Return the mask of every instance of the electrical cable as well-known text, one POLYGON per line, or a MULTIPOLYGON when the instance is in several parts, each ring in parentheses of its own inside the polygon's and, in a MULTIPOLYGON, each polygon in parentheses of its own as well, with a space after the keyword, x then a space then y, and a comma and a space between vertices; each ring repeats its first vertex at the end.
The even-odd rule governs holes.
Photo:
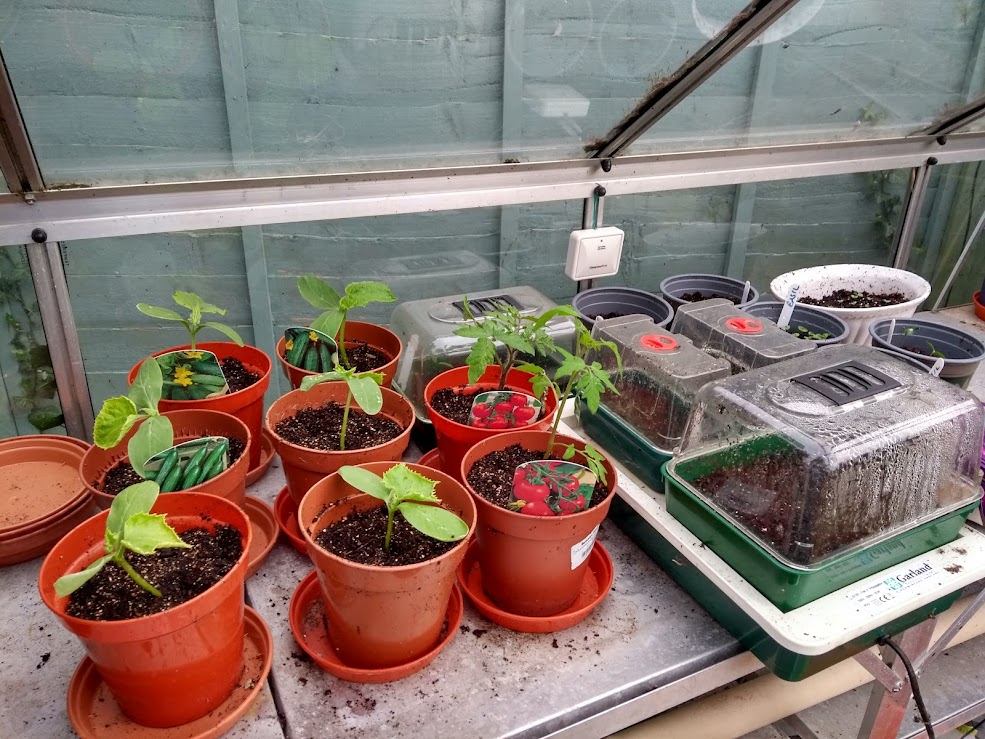
POLYGON ((967 732, 963 732, 961 736, 970 736, 976 732, 978 728, 982 727, 985 723, 985 718, 982 718, 974 724, 970 726, 969 730, 967 732))
POLYGON ((888 646, 895 652, 903 664, 908 676, 910 682, 915 703, 927 733, 928 739, 936 739, 932 721, 928 712, 921 693, 916 673, 909 659, 902 649, 888 636, 883 636, 879 641, 880 644, 888 646))

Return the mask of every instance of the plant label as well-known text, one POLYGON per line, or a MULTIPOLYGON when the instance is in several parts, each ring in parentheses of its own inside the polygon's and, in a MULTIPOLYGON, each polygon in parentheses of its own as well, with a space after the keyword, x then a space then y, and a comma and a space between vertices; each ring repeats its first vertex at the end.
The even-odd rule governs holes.
POLYGON ((510 508, 523 514, 541 516, 557 516, 580 512, 588 508, 597 480, 596 475, 586 467, 571 462, 556 460, 536 460, 519 465, 515 470, 511 495, 510 508))
POLYGON ((169 400, 200 400, 227 394, 229 390, 228 385, 216 355, 212 352, 193 350, 181 350, 157 356, 156 360, 161 369, 163 377, 162 398, 169 400))
POLYGON ((468 425, 473 427, 495 429, 508 429, 531 425, 539 419, 543 411, 543 402, 534 397, 520 392, 508 391, 492 391, 476 394, 469 415, 468 425))
POLYGON ((177 444, 150 457, 144 465, 145 474, 147 479, 156 481, 163 492, 171 492, 177 490, 184 490, 211 479, 227 469, 229 462, 229 440, 225 437, 215 436, 196 439, 177 444))
POLYGON ((930 376, 939 377, 942 370, 943 370, 945 363, 943 358, 938 358, 930 369, 929 372, 930 376))
POLYGON ((285 360, 290 364, 300 369, 317 373, 331 372, 338 362, 338 346, 335 340, 324 333, 307 327, 292 327, 285 330, 285 360))
POLYGON ((570 552, 570 561, 571 565, 570 569, 574 572, 589 556, 593 548, 600 527, 598 524, 585 538, 571 547, 570 552))
POLYGON ((797 297, 800 288, 800 284, 795 284, 790 287, 777 321, 777 326, 785 331, 789 328, 791 316, 796 305, 797 297))

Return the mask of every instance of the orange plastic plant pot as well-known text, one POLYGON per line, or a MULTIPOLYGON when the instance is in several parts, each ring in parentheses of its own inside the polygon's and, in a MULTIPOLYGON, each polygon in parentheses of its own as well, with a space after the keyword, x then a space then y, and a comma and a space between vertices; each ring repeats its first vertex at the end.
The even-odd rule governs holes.
POLYGON ((322 478, 344 465, 353 465, 379 461, 399 461, 408 445, 414 420, 414 409, 404 396, 386 388, 381 388, 383 399, 382 416, 391 419, 403 429, 399 436, 381 445, 360 449, 340 451, 317 450, 293 444, 279 436, 276 431, 277 424, 283 420, 292 417, 305 408, 317 408, 331 401, 344 405, 348 390, 345 382, 326 382, 306 391, 294 390, 278 398, 267 411, 266 427, 281 458, 288 489, 293 500, 299 503, 309 488, 322 478))
MULTIPOLYGON (((617 487, 617 473, 607 459, 604 465, 610 493, 601 504, 579 513, 559 516, 534 516, 511 511, 492 504, 466 484, 480 513, 476 533, 483 588, 488 596, 506 611, 516 615, 537 617, 554 615, 570 607, 577 599, 598 527, 606 516, 617 487)), ((514 431, 486 439, 468 451, 461 464, 461 474, 465 480, 475 462, 488 454, 518 443, 524 448, 546 453, 549 431, 514 431)), ((565 446, 573 443, 576 449, 584 450, 584 441, 558 434, 555 439, 555 451, 558 457, 565 446)), ((582 459, 577 455, 572 461, 581 463, 582 459)))
POLYGON ((241 509, 227 500, 198 493, 174 493, 160 496, 152 512, 163 514, 179 534, 195 527, 213 530, 219 522, 234 526, 242 535, 243 553, 231 571, 209 590, 167 611, 142 618, 119 621, 91 621, 68 616, 66 609, 69 598, 57 598, 53 583, 63 575, 81 570, 104 553, 103 540, 108 510, 90 518, 68 533, 45 558, 39 574, 39 590, 45 604, 79 640, 126 715, 141 725, 160 728, 181 725, 205 715, 224 702, 237 685, 243 668, 244 608, 244 585, 251 539, 249 519, 241 509))
MULTIPOLYGON (((299 519, 309 555, 315 566, 322 592, 330 637, 343 661, 350 666, 366 668, 386 668, 410 662, 429 652, 439 642, 458 568, 477 520, 476 507, 464 487, 449 475, 420 465, 408 464, 409 468, 437 482, 436 493, 443 505, 469 523, 469 535, 439 557, 412 565, 393 567, 368 566, 348 561, 317 546, 315 539, 324 528, 350 513, 380 507, 383 501, 359 492, 335 473, 314 484, 301 501, 299 519)), ((393 461, 359 465, 379 475, 394 465, 393 461)))
MULTIPOLYGON (((397 335, 385 328, 375 324, 356 321, 346 321, 346 349, 350 350, 361 344, 366 344, 392 358, 390 362, 373 371, 384 374, 383 387, 390 388, 402 350, 402 343, 397 335)), ((297 367, 287 362, 285 358, 285 338, 281 337, 276 346, 276 354, 282 370, 294 389, 299 389, 301 382, 305 376, 317 374, 297 367)))
MULTIPOLYGON (((221 436, 240 439, 248 449, 253 438, 251 431, 243 421, 227 413, 208 410, 182 410, 163 413, 173 425, 175 444, 207 436, 221 436)), ((96 482, 101 484, 107 472, 120 462, 127 459, 127 444, 139 427, 141 422, 128 432, 117 446, 107 450, 94 445, 82 456, 79 472, 82 481, 97 504, 104 509, 109 509, 115 496, 104 492, 96 487, 96 482)), ((249 456, 245 452, 224 472, 183 492, 199 492, 217 496, 230 500, 241 507, 245 504, 246 475, 248 471, 249 456)))
MULTIPOLYGON (((196 350, 213 352, 219 360, 228 357, 238 358, 246 369, 259 374, 261 378, 255 384, 240 391, 217 397, 198 400, 161 400, 158 407, 161 412, 194 409, 210 410, 228 413, 242 420, 250 430, 251 440, 249 447, 249 469, 255 468, 260 464, 262 445, 261 432, 263 421, 263 398, 270 382, 272 367, 271 359, 263 352, 252 346, 241 347, 231 342, 197 342, 196 350)), ((171 352, 190 349, 188 344, 155 352, 154 357, 171 352)), ((129 371, 128 383, 132 385, 143 359, 129 371)))
MULTIPOLYGON (((497 390, 500 376, 500 367, 494 366, 487 369, 473 385, 468 382, 468 367, 460 367, 445 371, 431 380, 425 388, 424 398, 429 418, 433 425, 442 468, 457 477, 461 474, 461 465, 463 457, 470 448, 484 439, 510 432, 510 429, 499 429, 477 428, 453 421, 443 416, 432 407, 431 400, 438 391, 445 389, 462 389, 486 391, 497 390)), ((508 373, 504 389, 533 395, 532 374, 512 369, 508 373)), ((549 389, 544 401, 543 416, 535 423, 523 429, 550 429, 558 403, 553 389, 549 389)))

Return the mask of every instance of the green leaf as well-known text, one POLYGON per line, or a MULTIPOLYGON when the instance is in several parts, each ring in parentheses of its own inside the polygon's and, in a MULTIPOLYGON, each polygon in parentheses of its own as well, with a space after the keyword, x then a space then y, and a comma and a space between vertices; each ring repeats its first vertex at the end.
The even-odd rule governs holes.
POLYGON ((566 460, 570 460, 574 457, 576 452, 575 448, 573 444, 569 444, 565 449, 562 455, 562 459, 566 460))
POLYGON ((394 302, 396 298, 388 286, 384 283, 372 281, 350 282, 345 289, 345 295, 338 305, 344 310, 365 306, 374 302, 394 302))
POLYGON ((145 481, 128 487, 116 495, 111 505, 106 524, 106 550, 112 554, 118 550, 122 541, 126 522, 133 516, 140 513, 149 513, 153 506, 160 492, 158 484, 152 481, 145 481))
POLYGON ((112 553, 99 558, 88 567, 80 572, 62 576, 55 581, 54 586, 57 597, 65 597, 74 592, 91 579, 102 569, 104 565, 112 559, 112 553))
POLYGON ((585 368, 585 363, 583 359, 569 354, 566 354, 561 364, 554 374, 555 380, 577 373, 585 368))
POLYGON ((301 384, 300 389, 306 391, 319 384, 326 382, 344 381, 347 378, 339 372, 334 371, 312 375, 308 375, 303 378, 301 384))
POLYGON ((202 327, 208 327, 218 331, 226 336, 239 346, 243 346, 244 342, 240 335, 232 328, 224 324, 211 321, 206 321, 201 324, 202 327))
POLYGON ((505 333, 498 337, 501 342, 510 348, 514 349, 523 353, 532 355, 535 354, 535 348, 533 344, 524 337, 517 334, 505 333))
POLYGON ((169 419, 163 416, 152 416, 144 421, 130 440, 128 444, 128 452, 129 460, 134 469, 142 478, 145 474, 144 465, 150 457, 173 446, 173 428, 169 419))
POLYGON ((326 311, 319 316, 308 326, 313 330, 319 331, 331 337, 336 337, 345 317, 345 313, 339 308, 335 308, 326 311))
MULTIPOLYGON (((306 274, 298 277, 297 284, 299 292, 304 299, 315 308, 325 311, 337 309, 340 303, 340 297, 337 291, 324 281, 313 274, 306 274)), ((336 335, 332 332, 331 336, 336 335)))
POLYGON ((197 294, 181 291, 176 291, 172 297, 176 303, 193 311, 197 310, 199 317, 204 313, 222 315, 226 315, 227 311, 215 305, 204 302, 197 294))
POLYGON ((341 477, 351 486, 378 499, 387 500, 389 496, 389 492, 383 480, 377 475, 369 471, 359 467, 347 465, 341 467, 338 471, 341 477))
POLYGON ((384 473, 383 478, 384 485, 393 492, 398 500, 410 500, 434 503, 440 502, 435 493, 436 481, 431 480, 403 464, 396 464, 384 473))
POLYGON ((348 387, 357 405, 368 415, 376 415, 383 407, 383 398, 380 386, 384 376, 377 373, 367 373, 359 377, 348 380, 348 387))
POLYGON ((469 527, 467 523, 454 513, 438 506, 421 504, 412 502, 406 502, 399 505, 397 509, 410 524, 419 531, 436 540, 450 542, 461 540, 468 535, 469 527))
POLYGON ((138 409, 152 409, 156 411, 162 394, 163 375, 160 367, 155 358, 148 358, 141 364, 132 386, 129 391, 129 398, 138 409))
POLYGON ((600 402, 600 390, 598 384, 592 383, 580 388, 581 396, 589 410, 593 415, 597 412, 600 402))
POLYGON ((478 339, 487 338, 489 332, 482 324, 468 324, 459 327, 452 333, 461 337, 478 339))
POLYGON ((160 549, 167 548, 191 548, 191 546, 180 539, 177 533, 166 522, 166 518, 164 514, 137 513, 125 521, 122 543, 124 547, 138 554, 149 555, 160 549))
POLYGON ((102 449, 108 449, 116 446, 139 418, 137 414, 138 409, 129 397, 121 396, 107 399, 104 403, 94 422, 94 443, 102 449))
POLYGON ((139 302, 136 307, 141 313, 161 320, 178 321, 180 322, 185 320, 182 316, 175 311, 167 308, 153 306, 139 302))
POLYGON ((473 346, 465 361, 469 367, 468 376, 468 381, 471 385, 478 381, 487 368, 492 365, 498 364, 498 358, 495 347, 492 341, 487 338, 480 338, 473 346))

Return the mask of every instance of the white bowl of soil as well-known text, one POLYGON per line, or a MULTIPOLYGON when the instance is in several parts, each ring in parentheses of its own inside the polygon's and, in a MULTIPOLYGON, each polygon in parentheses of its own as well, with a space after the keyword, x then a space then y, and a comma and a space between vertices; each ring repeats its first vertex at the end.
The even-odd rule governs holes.
POLYGON ((805 268, 781 274, 770 283, 770 290, 781 300, 785 299, 792 285, 799 284, 798 303, 810 305, 838 317, 849 326, 849 334, 846 343, 871 345, 868 325, 879 318, 910 318, 932 290, 930 284, 920 276, 902 269, 866 264, 838 264, 805 268))

